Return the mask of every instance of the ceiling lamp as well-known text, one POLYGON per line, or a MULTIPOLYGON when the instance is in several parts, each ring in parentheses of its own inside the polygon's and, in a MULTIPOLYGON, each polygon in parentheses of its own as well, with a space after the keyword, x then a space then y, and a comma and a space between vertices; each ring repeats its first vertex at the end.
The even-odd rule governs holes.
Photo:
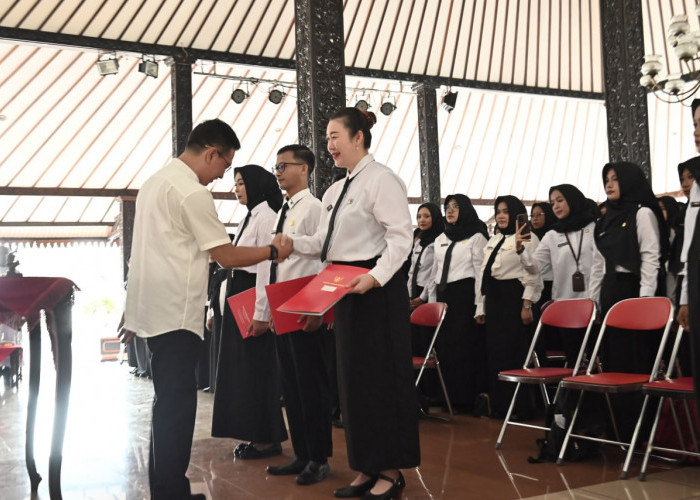
POLYGON ((105 58, 100 57, 96 63, 100 76, 104 76, 118 73, 119 65, 118 60, 115 53, 111 53, 105 58))
POLYGON ((285 95, 282 91, 273 88, 269 93, 269 98, 268 96, 269 101, 276 105, 280 103, 285 95))
POLYGON ((249 94, 243 90, 239 88, 233 91, 231 95, 231 100, 237 104, 241 104, 248 96, 249 98, 249 94))
MULTIPOLYGON (((680 102, 693 97, 700 86, 700 71, 695 70, 695 61, 700 59, 700 32, 690 32, 690 26, 686 15, 677 15, 672 17, 667 32, 667 39, 673 54, 679 61, 681 72, 663 75, 662 55, 645 55, 645 61, 641 67, 641 77, 639 81, 640 85, 653 92, 656 97, 665 102, 680 102)), ((695 15, 700 19, 700 3, 695 6, 695 15)))
POLYGON ((453 92, 449 88, 443 96, 442 101, 442 107, 449 113, 454 109, 456 102, 458 92, 453 92))
POLYGON ((387 116, 388 116, 396 109, 395 100, 392 99, 394 98, 389 98, 381 105, 380 109, 381 113, 387 116), (393 100, 388 100, 391 99, 393 100))
POLYGON ((155 60, 155 58, 148 58, 148 59, 144 56, 138 66, 138 71, 150 77, 154 78, 158 78, 158 64, 155 60))

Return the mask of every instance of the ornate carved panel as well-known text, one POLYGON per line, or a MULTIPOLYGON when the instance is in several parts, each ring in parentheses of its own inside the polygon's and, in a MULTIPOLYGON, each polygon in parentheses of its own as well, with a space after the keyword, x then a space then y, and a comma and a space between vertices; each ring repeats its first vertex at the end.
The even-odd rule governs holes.
POLYGON ((437 103, 435 87, 425 84, 416 84, 413 88, 416 92, 417 98, 419 137, 420 163, 421 189, 421 199, 425 202, 431 202, 441 206, 439 149, 437 119, 437 103))

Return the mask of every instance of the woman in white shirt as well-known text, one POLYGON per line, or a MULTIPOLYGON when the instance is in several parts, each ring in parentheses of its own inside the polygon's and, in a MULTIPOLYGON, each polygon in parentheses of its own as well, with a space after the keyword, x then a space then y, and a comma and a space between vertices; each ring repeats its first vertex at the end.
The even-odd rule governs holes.
MULTIPOLYGON (((597 301, 600 284, 600 276, 592 282, 591 277, 593 269, 594 258, 597 252, 594 237, 596 214, 593 210, 593 206, 578 188, 568 183, 550 187, 549 196, 554 214, 558 220, 552 225, 552 231, 546 233, 532 254, 526 251, 526 255, 531 256, 538 270, 543 273, 549 271, 553 279, 551 299, 556 300, 579 298, 590 298, 597 301)), ((566 351, 568 363, 573 367, 578 351, 579 339, 571 335, 560 336, 553 331, 556 342, 566 351)), ((548 336, 545 340, 545 348, 554 348, 546 342, 553 342, 548 336)))
MULTIPOLYGON (((595 266, 593 281, 602 273, 602 282, 599 299, 601 314, 605 315, 614 304, 624 299, 665 294, 659 272, 663 265, 661 256, 667 253, 668 237, 660 208, 651 188, 640 167, 627 161, 606 164, 602 173, 607 199, 606 203, 607 211, 596 223, 595 232, 596 245, 604 261, 602 266, 595 266)), ((625 372, 644 373, 651 369, 661 335, 648 334, 636 335, 610 328, 606 332, 601 355, 604 370, 610 372, 625 372)), ((623 440, 629 439, 635 424, 638 398, 618 396, 613 401, 614 408, 619 409, 618 429, 623 440)))
MULTIPOLYGON (((484 249, 484 258, 482 266, 482 279, 477 301, 476 319, 478 323, 486 324, 487 393, 480 395, 475 405, 475 414, 501 418, 506 415, 515 385, 498 381, 499 371, 517 368, 523 363, 534 326, 532 305, 538 301, 543 287, 542 279, 536 267, 526 260, 523 250, 516 252, 516 232, 522 232, 526 225, 516 228, 516 217, 521 214, 527 219, 526 208, 518 198, 509 195, 497 197, 494 204, 498 233, 491 237, 484 249)), ((526 417, 532 409, 526 398, 521 398, 522 403, 515 410, 519 417, 526 417)), ((539 242, 537 236, 531 233, 530 241, 524 243, 524 248, 534 252, 539 242)))
MULTIPOLYGON (((281 392, 275 346, 275 334, 268 330, 269 314, 264 288, 269 282, 270 262, 264 262, 256 265, 229 270, 225 286, 225 296, 230 297, 251 288, 256 287, 256 300, 254 317, 249 329, 251 336, 244 339, 236 324, 227 301, 224 301, 218 364, 212 422, 212 436, 233 438, 244 441, 235 448, 234 455, 244 459, 256 459, 281 454, 280 442, 288 439, 279 403, 281 392)), ((269 243, 277 212, 282 207, 282 195, 274 175, 259 165, 248 165, 234 169, 238 201, 249 209, 243 223, 239 226, 234 246, 265 245, 269 243)))
POLYGON ((410 264, 407 283, 412 309, 428 300, 426 287, 430 282, 434 257, 434 242, 437 236, 443 232, 443 218, 439 207, 433 203, 428 202, 419 206, 417 213, 417 233, 410 258, 410 264))
POLYGON ((430 302, 438 301, 448 303, 447 314, 435 346, 441 366, 447 390, 453 406, 458 412, 472 412, 475 397, 483 390, 485 376, 483 328, 477 325, 474 320, 476 292, 479 288, 484 246, 486 245, 488 233, 485 225, 479 218, 469 198, 461 194, 454 194, 445 198, 445 231, 435 239, 435 257, 432 269, 430 284, 424 292, 430 302))
MULTIPOLYGON (((532 203, 530 221, 532 227, 532 231, 541 242, 545 234, 551 230, 553 225, 557 219, 553 213, 551 204, 547 202, 532 203)), ((538 309, 552 298, 552 282, 553 278, 551 269, 541 271, 541 276, 543 280, 543 288, 540 299, 537 305, 538 309)))
POLYGON ((397 498, 406 483, 399 469, 414 468, 420 464, 418 422, 409 330, 409 296, 401 267, 412 245, 412 224, 408 209, 406 188, 400 177, 387 167, 375 161, 368 151, 371 144, 370 128, 377 121, 374 115, 353 107, 342 109, 331 116, 327 128, 328 149, 337 167, 347 169, 347 176, 329 187, 322 198, 323 209, 318 229, 314 235, 293 237, 294 253, 320 256, 322 261, 368 268, 368 273, 359 276, 348 284, 355 288, 334 307, 338 382, 349 464, 358 474, 351 484, 334 492, 338 498, 362 497, 368 499, 397 498))

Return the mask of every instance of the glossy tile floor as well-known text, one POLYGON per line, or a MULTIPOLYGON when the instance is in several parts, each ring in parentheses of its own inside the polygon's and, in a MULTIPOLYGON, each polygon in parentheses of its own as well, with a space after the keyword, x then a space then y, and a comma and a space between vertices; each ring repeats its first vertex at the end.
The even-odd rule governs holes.
MULTIPOLYGON (((556 499, 677 499, 700 498, 700 467, 680 467, 653 460, 646 483, 637 481, 640 458, 633 461, 632 480, 617 481, 623 455, 618 449, 604 447, 599 457, 583 463, 555 464, 528 464, 527 457, 536 453, 534 440, 540 432, 515 427, 508 431, 502 452, 494 450, 493 445, 500 429, 500 422, 460 415, 450 423, 428 420, 421 421, 422 466, 406 472, 407 486, 403 494, 404 499, 504 499, 527 498, 556 499)), ((130 376, 127 366, 112 362, 84 361, 96 358, 92 344, 89 350, 77 342, 70 412, 63 457, 62 488, 65 499, 148 499, 147 476, 148 439, 152 390, 151 381, 130 376)), ((292 477, 271 477, 264 472, 265 465, 286 463, 290 455, 290 443, 283 445, 285 455, 262 462, 234 460, 232 450, 237 443, 233 440, 211 438, 209 432, 213 397, 200 392, 196 431, 189 475, 195 492, 202 492, 210 499, 262 498, 277 499, 299 499, 332 498, 332 490, 347 484, 355 475, 347 468, 343 431, 334 428, 335 455, 331 460, 331 476, 322 483, 305 487, 296 485, 292 477)), ((32 498, 24 461, 24 431, 28 382, 25 378, 18 390, 0 392, 0 498, 7 500, 32 498)), ((48 459, 51 430, 53 377, 46 342, 36 437, 37 467, 44 478, 36 498, 48 498, 48 459)))

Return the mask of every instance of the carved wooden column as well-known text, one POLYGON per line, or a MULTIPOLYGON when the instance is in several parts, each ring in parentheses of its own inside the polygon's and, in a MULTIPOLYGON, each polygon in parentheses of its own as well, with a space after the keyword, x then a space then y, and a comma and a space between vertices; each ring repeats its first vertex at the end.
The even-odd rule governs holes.
POLYGON ((329 116, 336 111, 346 106, 343 19, 343 0, 295 0, 296 67, 297 77, 298 125, 300 143, 309 146, 316 156, 316 166, 310 180, 310 188, 319 199, 332 182, 333 161, 326 148, 326 128, 329 116))
POLYGON ((642 2, 638 0, 600 0, 601 12, 606 112, 607 118, 609 154, 610 161, 631 161, 641 166, 647 178, 651 181, 649 129, 646 91, 639 83, 639 73, 644 54, 644 38, 642 20, 642 2))
POLYGON ((422 83, 412 86, 417 96, 420 161, 421 191, 421 198, 423 202, 431 202, 441 206, 440 176, 439 148, 437 120, 437 100, 435 87, 422 83))
POLYGON ((173 156, 177 157, 184 151, 188 137, 192 129, 192 62, 189 57, 184 55, 168 59, 166 63, 170 66, 171 72, 171 95, 172 123, 172 146, 173 156))

